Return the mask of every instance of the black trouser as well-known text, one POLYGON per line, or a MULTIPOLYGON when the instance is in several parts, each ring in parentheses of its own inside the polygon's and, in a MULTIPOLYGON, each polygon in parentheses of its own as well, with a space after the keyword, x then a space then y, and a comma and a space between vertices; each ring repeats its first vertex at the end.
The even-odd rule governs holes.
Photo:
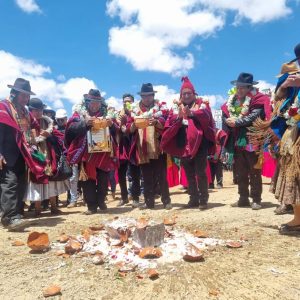
POLYGON ((218 185, 224 186, 223 185, 223 165, 221 161, 219 160, 216 162, 209 161, 210 166, 212 181, 212 185, 214 184, 215 178, 216 180, 218 185))
POLYGON ((257 162, 258 156, 255 152, 249 152, 245 150, 241 150, 237 149, 234 155, 238 187, 238 191, 240 196, 239 202, 248 202, 249 192, 249 182, 250 184, 250 197, 252 197, 254 202, 259 204, 261 202, 262 186, 261 169, 255 169, 254 166, 257 162))
POLYGON ((139 200, 140 192, 140 167, 130 163, 130 162, 126 161, 121 163, 118 170, 118 174, 119 184, 121 192, 121 196, 122 200, 127 200, 128 198, 127 180, 126 179, 127 170, 129 167, 129 171, 131 175, 132 181, 131 193, 133 200, 137 201, 139 200))
POLYGON ((208 148, 206 140, 201 144, 194 158, 182 158, 181 163, 184 168, 187 177, 188 183, 188 190, 190 197, 190 202, 193 204, 207 204, 209 195, 208 194, 208 183, 206 171, 207 163, 207 158, 208 148))
POLYGON ((0 208, 2 216, 1 220, 4 225, 8 225, 13 219, 17 219, 22 218, 22 212, 24 203, 24 199, 27 188, 27 180, 25 164, 23 157, 20 154, 13 168, 4 165, 2 170, 0 170, 0 208))
POLYGON ((158 180, 160 188, 161 194, 161 202, 165 205, 171 202, 169 193, 169 189, 167 179, 167 164, 166 155, 160 155, 158 159, 151 159, 149 163, 143 164, 140 165, 141 170, 144 180, 144 193, 145 201, 146 205, 150 208, 154 208, 155 198, 155 187, 158 180))
POLYGON ((108 172, 100 169, 96 169, 96 172, 97 180, 88 179, 87 181, 82 181, 81 185, 83 191, 83 195, 88 207, 88 210, 94 211, 97 210, 97 207, 101 208, 105 201, 108 189, 108 172))

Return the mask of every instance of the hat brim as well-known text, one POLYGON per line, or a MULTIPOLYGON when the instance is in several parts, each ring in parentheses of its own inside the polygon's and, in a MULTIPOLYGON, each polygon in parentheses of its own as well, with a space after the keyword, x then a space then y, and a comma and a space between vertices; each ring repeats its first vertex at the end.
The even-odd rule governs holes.
POLYGON ((297 57, 290 61, 289 63, 291 63, 295 62, 300 59, 300 56, 297 56, 297 57))
POLYGON ((138 94, 142 96, 143 95, 151 95, 157 93, 157 91, 152 91, 154 92, 138 92, 138 94))
POLYGON ((92 97, 88 94, 84 94, 84 96, 83 94, 84 100, 93 101, 98 101, 100 102, 104 100, 104 98, 102 97, 92 97))
POLYGON ((30 92, 19 88, 15 87, 12 85, 7 85, 8 87, 22 93, 32 95, 37 95, 31 91, 30 92))
POLYGON ((284 73, 281 73, 275 76, 278 78, 280 78, 282 76, 287 73, 290 75, 292 75, 300 72, 300 70, 296 71, 297 70, 288 72, 284 73))
POLYGON ((232 85, 239 86, 249 86, 256 85, 260 82, 256 81, 251 82, 253 83, 248 83, 240 82, 236 80, 234 80, 230 82, 232 85))

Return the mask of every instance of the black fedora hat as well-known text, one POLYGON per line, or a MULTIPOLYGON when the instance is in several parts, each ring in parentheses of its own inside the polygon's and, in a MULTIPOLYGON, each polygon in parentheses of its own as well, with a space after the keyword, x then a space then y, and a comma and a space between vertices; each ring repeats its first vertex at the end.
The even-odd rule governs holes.
POLYGON ((155 93, 158 92, 153 90, 153 85, 150 83, 144 83, 141 88, 140 92, 137 93, 140 95, 150 95, 155 93))
POLYGON ((31 109, 42 110, 47 106, 38 98, 31 98, 28 104, 28 108, 31 109))
POLYGON ((231 81, 231 84, 238 86, 250 86, 258 84, 258 82, 257 81, 253 81, 253 75, 250 73, 242 73, 244 72, 240 73, 237 79, 238 80, 235 80, 231 81))
POLYGON ((101 101, 105 99, 101 96, 101 95, 100 91, 97 89, 90 89, 88 93, 88 94, 83 94, 84 100, 89 101, 101 101))
POLYGON ((294 51, 296 58, 295 58, 289 62, 294 62, 298 60, 299 58, 300 60, 300 43, 299 43, 295 46, 294 51))
POLYGON ((15 81, 14 85, 6 85, 10 88, 13 89, 22 93, 33 95, 36 95, 31 90, 30 82, 29 81, 22 78, 17 78, 15 81))

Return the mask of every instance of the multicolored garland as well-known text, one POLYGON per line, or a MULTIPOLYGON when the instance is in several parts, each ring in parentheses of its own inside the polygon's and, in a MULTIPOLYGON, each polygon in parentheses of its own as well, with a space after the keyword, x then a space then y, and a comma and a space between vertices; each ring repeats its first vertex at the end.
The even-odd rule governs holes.
POLYGON ((299 93, 298 95, 295 99, 293 104, 291 106, 284 114, 285 119, 287 119, 286 124, 290 126, 293 126, 297 124, 300 120, 300 108, 299 97, 299 93))
POLYGON ((249 111, 249 108, 251 99, 251 95, 247 95, 242 105, 236 105, 234 104, 239 103, 239 100, 236 95, 236 87, 233 88, 228 91, 229 97, 226 105, 227 105, 228 110, 230 117, 234 117, 237 118, 248 115, 249 111))
POLYGON ((131 112, 131 116, 134 118, 158 118, 167 115, 168 111, 168 109, 166 103, 167 102, 159 102, 158 100, 154 100, 154 106, 147 111, 143 111, 141 107, 139 102, 133 103, 128 103, 126 106, 127 109, 131 112))

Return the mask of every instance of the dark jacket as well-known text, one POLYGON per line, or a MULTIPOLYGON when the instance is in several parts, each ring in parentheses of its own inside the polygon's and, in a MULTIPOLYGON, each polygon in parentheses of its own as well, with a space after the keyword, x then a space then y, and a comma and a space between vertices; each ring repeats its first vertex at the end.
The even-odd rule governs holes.
POLYGON ((21 154, 16 142, 15 138, 15 134, 14 130, 10 127, 4 124, 0 124, 0 155, 2 155, 6 161, 8 167, 13 167, 15 164, 18 158, 21 154))

